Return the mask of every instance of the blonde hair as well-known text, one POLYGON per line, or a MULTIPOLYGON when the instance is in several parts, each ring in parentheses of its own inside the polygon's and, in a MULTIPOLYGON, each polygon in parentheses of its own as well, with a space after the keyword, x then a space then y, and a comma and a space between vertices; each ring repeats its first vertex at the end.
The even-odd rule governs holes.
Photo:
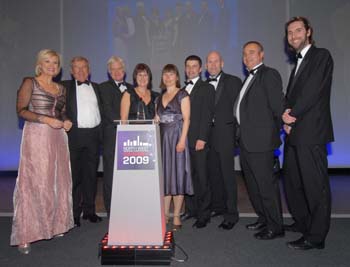
POLYGON ((116 63, 116 62, 121 64, 125 72, 125 67, 126 67, 124 62, 123 59, 117 56, 112 56, 108 59, 107 63, 108 71, 110 70, 110 65, 114 63, 116 63))
POLYGON ((40 63, 44 60, 49 57, 57 57, 58 61, 58 67, 57 72, 55 75, 55 76, 59 74, 61 69, 61 57, 59 53, 51 49, 44 49, 40 51, 39 52, 37 55, 37 59, 35 69, 35 75, 37 76, 41 75, 42 71, 41 73, 40 63))

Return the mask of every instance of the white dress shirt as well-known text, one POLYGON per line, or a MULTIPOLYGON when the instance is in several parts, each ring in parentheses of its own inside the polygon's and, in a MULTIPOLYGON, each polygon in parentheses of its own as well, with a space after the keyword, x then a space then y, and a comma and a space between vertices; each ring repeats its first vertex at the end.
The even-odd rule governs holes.
POLYGON ((301 50, 300 53, 302 56, 302 58, 298 58, 297 63, 296 70, 294 76, 295 76, 305 56, 309 49, 310 49, 311 45, 310 43, 309 45, 308 45, 301 50))
POLYGON ((88 85, 84 83, 80 85, 78 85, 76 80, 76 87, 77 109, 77 118, 78 128, 93 128, 99 125, 101 121, 101 117, 100 113, 96 94, 91 83, 88 85))
POLYGON ((250 73, 246 80, 245 81, 241 90, 239 96, 236 108, 236 113, 235 111, 237 122, 238 120, 238 124, 240 124, 240 105, 242 100, 249 85, 254 76, 257 72, 258 70, 257 68, 263 64, 262 61, 261 63, 257 65, 253 68, 254 72, 254 74, 250 73))
POLYGON ((121 84, 125 82, 124 81, 115 81, 115 82, 119 89, 122 94, 127 88, 124 84, 121 84))
POLYGON ((187 81, 192 81, 193 84, 189 84, 185 86, 187 87, 184 89, 189 93, 187 94, 191 94, 192 90, 196 83, 199 79, 199 76, 197 76, 197 77, 187 81))
MULTIPOLYGON (((217 86, 221 77, 221 73, 216 77, 217 81, 210 81, 209 83, 213 85, 216 91, 217 87, 217 86)), ((215 78, 215 76, 210 76, 210 78, 215 78)))

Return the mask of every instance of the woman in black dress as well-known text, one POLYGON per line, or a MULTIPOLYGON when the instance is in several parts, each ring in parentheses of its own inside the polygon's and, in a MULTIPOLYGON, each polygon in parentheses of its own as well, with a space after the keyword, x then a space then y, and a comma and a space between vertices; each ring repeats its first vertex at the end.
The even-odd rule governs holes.
POLYGON ((120 112, 122 121, 133 120, 149 120, 154 119, 155 115, 155 100, 159 93, 152 91, 152 74, 150 69, 147 65, 143 63, 138 63, 133 72, 133 82, 135 87, 124 92, 121 102, 121 108, 120 112))

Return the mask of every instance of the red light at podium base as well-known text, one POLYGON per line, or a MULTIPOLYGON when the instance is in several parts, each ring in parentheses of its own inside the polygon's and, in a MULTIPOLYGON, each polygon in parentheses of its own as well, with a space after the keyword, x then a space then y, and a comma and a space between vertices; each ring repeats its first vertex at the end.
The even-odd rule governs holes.
POLYGON ((101 264, 104 265, 170 265, 171 258, 174 254, 175 250, 173 232, 166 232, 165 235, 163 245, 108 245, 108 232, 101 241, 99 248, 99 254, 101 258, 101 264))

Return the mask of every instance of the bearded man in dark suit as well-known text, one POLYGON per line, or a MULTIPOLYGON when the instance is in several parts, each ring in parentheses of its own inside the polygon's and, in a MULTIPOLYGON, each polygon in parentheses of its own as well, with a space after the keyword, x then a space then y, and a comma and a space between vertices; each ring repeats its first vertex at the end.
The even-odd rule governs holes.
POLYGON ((298 240, 286 243, 289 248, 302 250, 313 249, 324 249, 325 241, 330 226, 331 206, 331 194, 328 173, 327 150, 326 145, 334 140, 330 108, 330 101, 333 67, 333 60, 328 50, 323 48, 317 48, 314 44, 312 37, 313 30, 308 20, 303 17, 295 17, 286 23, 285 30, 288 44, 297 55, 297 63, 290 76, 286 97, 286 109, 283 115, 284 127, 287 134, 284 156, 285 189, 290 212, 295 220, 295 224, 286 226, 285 229, 302 233, 302 237, 298 240))

